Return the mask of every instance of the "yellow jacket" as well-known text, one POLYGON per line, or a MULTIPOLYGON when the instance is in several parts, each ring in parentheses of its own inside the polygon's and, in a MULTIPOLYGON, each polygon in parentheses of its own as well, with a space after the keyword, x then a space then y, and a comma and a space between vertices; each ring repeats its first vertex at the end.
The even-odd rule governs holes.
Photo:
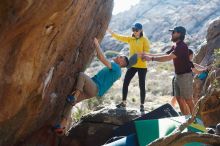
MULTIPOLYGON (((129 50, 130 52, 129 56, 131 56, 136 53, 141 53, 146 52, 144 53, 149 53, 150 49, 150 44, 148 38, 144 37, 142 37, 138 39, 134 38, 136 37, 124 36, 121 35, 114 33, 113 32, 112 37, 122 42, 127 43, 129 44, 130 48, 129 50)), ((139 57, 137 63, 133 66, 131 67, 140 68, 147 68, 147 63, 146 61, 142 61, 141 57, 140 59, 139 57)))

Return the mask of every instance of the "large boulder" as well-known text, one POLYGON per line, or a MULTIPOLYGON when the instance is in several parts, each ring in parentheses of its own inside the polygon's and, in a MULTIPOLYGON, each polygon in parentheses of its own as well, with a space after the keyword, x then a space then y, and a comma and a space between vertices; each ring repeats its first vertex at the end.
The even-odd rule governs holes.
POLYGON ((49 129, 60 117, 65 100, 66 95, 70 93, 74 85, 78 72, 83 71, 90 62, 94 55, 93 39, 96 35, 97 39, 102 39, 107 28, 112 14, 113 0, 58 0, 54 1, 48 0, 39 0, 35 1, 29 0, 24 1, 14 0, 2 0, 0 4, 0 40, 1 44, 0 51, 0 135, 0 145, 15 145, 15 143, 30 145, 51 145, 49 141, 50 137, 53 137, 49 129), (27 136, 29 140, 27 143, 27 136))
POLYGON ((215 125, 220 122, 220 116, 216 116, 220 114, 220 70, 219 66, 220 67, 218 63, 220 58, 216 56, 215 52, 220 49, 220 18, 215 19, 210 25, 208 29, 206 38, 206 42, 201 48, 197 55, 196 55, 194 61, 204 66, 212 66, 212 70, 211 70, 207 79, 203 82, 201 82, 201 80, 196 79, 194 83, 194 89, 195 89, 194 93, 194 97, 199 97, 206 93, 208 89, 210 90, 215 89, 215 90, 207 102, 206 101, 205 107, 201 114, 203 120, 206 125, 206 126, 210 126, 215 125))
POLYGON ((124 109, 120 109, 113 107, 109 106, 101 109, 97 111, 91 113, 81 118, 79 122, 75 124, 74 125, 69 132, 69 133, 68 137, 64 137, 62 140, 62 145, 69 145, 74 143, 77 146, 90 146, 92 145, 97 146, 102 145, 107 141, 113 136, 113 130, 120 126, 121 125, 131 120, 140 116, 140 112, 136 109, 127 108, 126 110, 124 109))

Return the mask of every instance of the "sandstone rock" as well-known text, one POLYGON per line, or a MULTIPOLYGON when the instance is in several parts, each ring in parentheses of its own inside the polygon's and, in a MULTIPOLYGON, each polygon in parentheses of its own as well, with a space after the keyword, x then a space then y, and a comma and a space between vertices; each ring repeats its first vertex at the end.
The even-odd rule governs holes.
POLYGON ((90 145, 98 146, 103 144, 112 137, 113 131, 115 129, 119 126, 139 116, 139 112, 135 109, 131 109, 127 108, 126 110, 121 109, 117 109, 113 107, 107 107, 100 110, 94 112, 83 117, 78 123, 73 126, 69 132, 69 133, 68 137, 63 138, 62 141, 62 145, 67 145, 70 143, 75 143, 79 144, 76 146, 92 146, 90 145))
POLYGON ((213 93, 209 99, 205 104, 204 110, 201 113, 202 120, 203 120, 205 125, 208 126, 212 126, 217 125, 220 121, 220 87, 219 82, 220 84, 220 69, 218 69, 211 72, 209 77, 206 81, 205 85, 204 86, 204 91, 205 93, 211 84, 213 86, 212 89, 215 89, 215 92, 213 93))
POLYGON ((213 68, 210 72, 208 77, 205 82, 201 83, 201 81, 197 80, 195 80, 194 85, 195 89, 194 93, 194 97, 200 96, 206 92, 211 85, 213 87, 212 88, 216 90, 210 98, 206 103, 205 106, 204 111, 202 111, 201 116, 206 126, 211 126, 215 125, 220 122, 220 117, 216 115, 220 115, 220 83, 219 85, 220 81, 219 79, 220 75, 220 69, 215 67, 216 66, 214 61, 215 57, 215 53, 214 55, 215 50, 219 49, 220 47, 220 19, 218 18, 217 20, 213 21, 210 25, 208 29, 207 38, 206 36, 207 42, 203 45, 201 49, 196 56, 195 59, 196 62, 199 63, 204 66, 210 65, 214 67, 213 68))
POLYGON ((66 95, 70 93, 73 87, 78 72, 83 71, 90 62, 93 57, 93 39, 96 35, 100 40, 103 36, 110 20, 112 11, 112 0, 79 0, 55 0, 57 1, 43 0, 34 1, 2 0, 0 6, 0 40, 1 44, 0 53, 0 134, 0 145, 12 145, 18 142, 28 145, 50 145, 48 141, 54 136, 50 132, 49 127, 57 121, 60 117, 61 111, 64 104, 66 95), (29 140, 27 143, 27 136, 29 140))

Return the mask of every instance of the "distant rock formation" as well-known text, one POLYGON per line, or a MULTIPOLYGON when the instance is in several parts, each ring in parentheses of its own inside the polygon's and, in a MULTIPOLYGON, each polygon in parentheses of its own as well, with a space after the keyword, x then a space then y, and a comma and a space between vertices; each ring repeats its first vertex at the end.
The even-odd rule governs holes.
MULTIPOLYGON (((182 1, 168 0, 156 0, 152 1, 148 0, 141 0, 138 4, 134 6, 129 10, 118 14, 113 16, 109 27, 115 31, 122 34, 127 35, 131 35, 131 26, 136 22, 140 22, 143 24, 143 28, 145 33, 149 38, 150 42, 161 42, 165 43, 170 42, 170 33, 167 31, 171 28, 178 25, 182 25, 186 27, 187 31, 187 37, 189 40, 190 46, 195 50, 199 44, 204 40, 206 35, 207 29, 211 21, 220 15, 220 0, 186 0, 182 1)), ((113 49, 119 51, 123 49, 127 50, 127 46, 113 39, 108 35, 106 35, 102 43, 105 49, 113 49)), ((154 50, 154 47, 150 48, 154 50)))
POLYGON ((48 0, 36 0, 38 1, 28 0, 23 1, 15 0, 2 0, 0 6, 0 40, 1 44, 0 51, 0 135, 0 145, 4 146, 17 145, 36 145, 51 146, 50 139, 55 136, 50 131, 51 126, 59 118, 65 101, 66 95, 70 93, 76 80, 77 73, 84 70, 94 56, 93 39, 95 37, 102 39, 110 20, 112 14, 113 0, 58 0, 54 1, 48 0))

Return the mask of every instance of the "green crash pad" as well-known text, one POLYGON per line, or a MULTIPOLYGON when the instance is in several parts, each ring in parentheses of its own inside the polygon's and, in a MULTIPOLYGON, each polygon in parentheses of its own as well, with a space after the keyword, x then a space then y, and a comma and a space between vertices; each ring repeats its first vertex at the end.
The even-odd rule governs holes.
MULTIPOLYGON (((181 123, 185 122, 188 118, 188 116, 182 116, 178 117, 166 118, 161 119, 149 120, 135 121, 135 125, 138 141, 140 146, 145 146, 156 139, 159 138, 163 137, 169 134, 175 130, 181 123)), ((201 133, 205 132, 206 128, 202 125, 197 123, 193 123, 186 129, 182 132, 190 131, 195 132, 201 132, 201 133)), ((187 146, 202 146, 203 144, 193 142, 195 143, 191 143, 184 145, 187 146)), ((198 118, 197 121, 200 121, 198 118)))

